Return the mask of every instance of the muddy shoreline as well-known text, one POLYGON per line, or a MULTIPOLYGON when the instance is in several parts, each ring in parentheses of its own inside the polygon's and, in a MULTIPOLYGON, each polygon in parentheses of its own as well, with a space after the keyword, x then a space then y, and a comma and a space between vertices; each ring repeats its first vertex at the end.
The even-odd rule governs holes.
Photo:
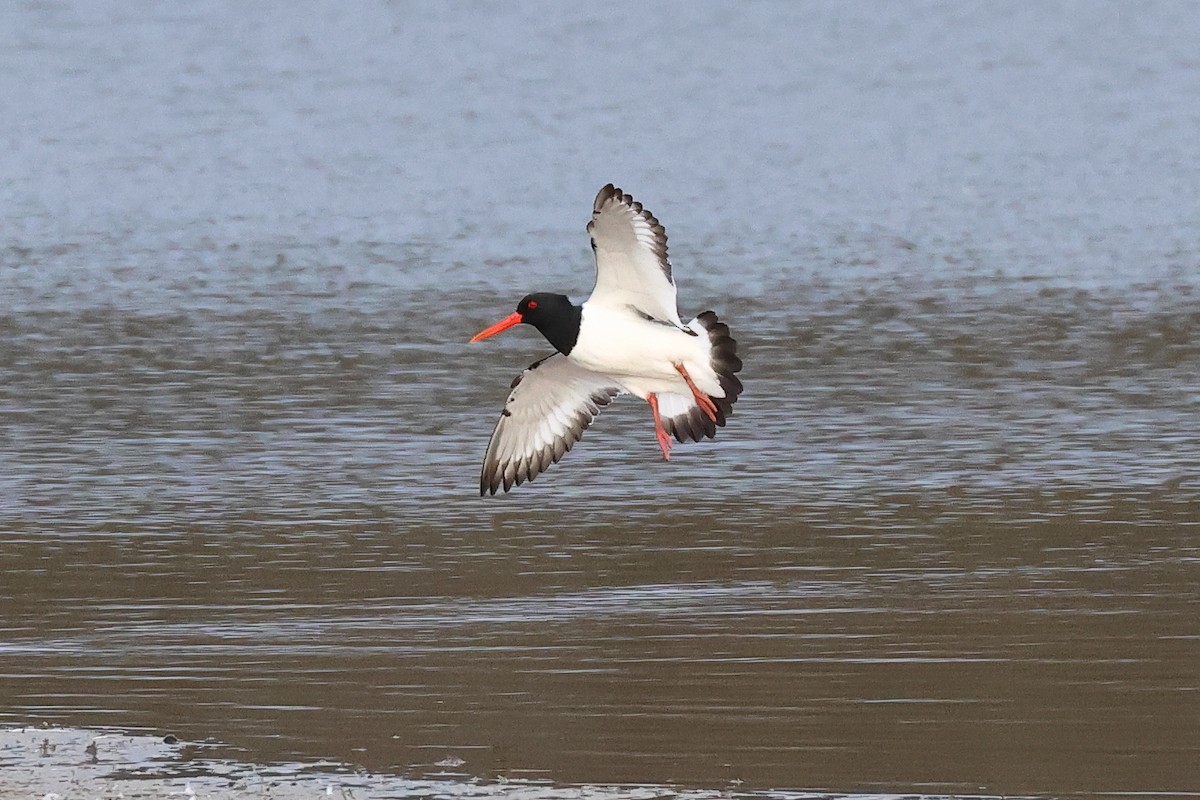
POLYGON ((665 785, 565 785, 525 780, 482 780, 453 772, 461 763, 445 763, 445 774, 417 778, 375 774, 332 762, 261 765, 215 756, 220 744, 183 742, 175 737, 122 732, 114 730, 44 726, 0 727, 0 797, 45 800, 147 800, 166 797, 203 798, 209 800, 332 798, 359 800, 410 798, 508 798, 528 800, 571 798, 578 800, 648 800, 673 797, 682 800, 728 800, 762 798, 777 800, 812 800, 816 798, 867 800, 878 797, 902 800, 910 795, 841 794, 787 790, 741 791, 735 785, 722 789, 694 789, 665 785))

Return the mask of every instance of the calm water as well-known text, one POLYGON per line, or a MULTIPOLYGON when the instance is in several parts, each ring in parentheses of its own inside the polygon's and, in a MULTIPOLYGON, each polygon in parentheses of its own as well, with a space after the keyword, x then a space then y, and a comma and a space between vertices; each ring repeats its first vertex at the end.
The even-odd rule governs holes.
POLYGON ((454 774, 604 784, 1041 795, 1200 791, 1200 137, 1200 18, 1189 3, 915 4, 557 7, 302 4, 277 13, 230 4, 27 3, 0 10, 0 176, 0 723, 94 725, 216 739, 253 762, 341 761, 396 775, 454 774), (644 201, 667 225, 684 314, 715 307, 743 344, 747 392, 720 439, 659 462, 647 407, 627 397, 608 410, 565 462, 506 498, 477 498, 478 463, 512 376, 547 348, 531 330, 468 347, 466 339, 534 288, 585 295, 592 278, 584 226, 595 189, 612 179, 644 201))

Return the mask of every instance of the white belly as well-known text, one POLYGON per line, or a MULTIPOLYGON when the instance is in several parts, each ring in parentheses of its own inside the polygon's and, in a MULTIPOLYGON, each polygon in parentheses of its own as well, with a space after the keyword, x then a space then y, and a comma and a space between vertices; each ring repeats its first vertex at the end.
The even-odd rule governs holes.
POLYGON ((711 366, 709 338, 702 329, 696 337, 671 326, 644 319, 630 311, 584 303, 580 336, 568 357, 581 366, 614 378, 633 394, 644 399, 648 394, 675 393, 690 396, 690 391, 674 365, 681 362, 700 390, 710 395, 723 397, 724 393, 711 366))

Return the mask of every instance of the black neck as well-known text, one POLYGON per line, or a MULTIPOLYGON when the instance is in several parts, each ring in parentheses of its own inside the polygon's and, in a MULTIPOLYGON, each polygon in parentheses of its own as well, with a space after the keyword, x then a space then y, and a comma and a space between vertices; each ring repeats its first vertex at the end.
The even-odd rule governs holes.
POLYGON ((582 318, 582 307, 568 303, 565 307, 555 309, 553 315, 546 315, 530 321, 555 348, 564 355, 569 355, 577 342, 582 318))

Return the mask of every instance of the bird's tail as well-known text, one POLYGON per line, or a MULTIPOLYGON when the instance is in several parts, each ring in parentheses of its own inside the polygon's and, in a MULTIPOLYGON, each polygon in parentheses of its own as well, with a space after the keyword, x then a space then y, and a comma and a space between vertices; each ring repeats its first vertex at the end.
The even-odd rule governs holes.
POLYGON ((728 325, 720 321, 713 311, 705 311, 696 317, 687 327, 707 335, 710 343, 710 364, 724 393, 724 397, 709 396, 717 410, 715 420, 711 419, 695 402, 691 396, 660 393, 658 398, 665 429, 679 441, 700 441, 703 437, 714 438, 718 427, 724 427, 727 417, 733 414, 733 406, 743 390, 743 385, 736 375, 744 366, 737 353, 737 341, 731 337, 728 325))
POLYGON ((717 406, 721 416, 732 415, 732 407, 743 390, 743 385, 735 374, 743 369, 743 363, 737 354, 737 341, 731 337, 729 326, 725 323, 720 321, 713 311, 705 311, 697 316, 695 322, 699 323, 707 332, 711 346, 710 362, 726 395, 722 398, 712 397, 713 401, 717 406))

